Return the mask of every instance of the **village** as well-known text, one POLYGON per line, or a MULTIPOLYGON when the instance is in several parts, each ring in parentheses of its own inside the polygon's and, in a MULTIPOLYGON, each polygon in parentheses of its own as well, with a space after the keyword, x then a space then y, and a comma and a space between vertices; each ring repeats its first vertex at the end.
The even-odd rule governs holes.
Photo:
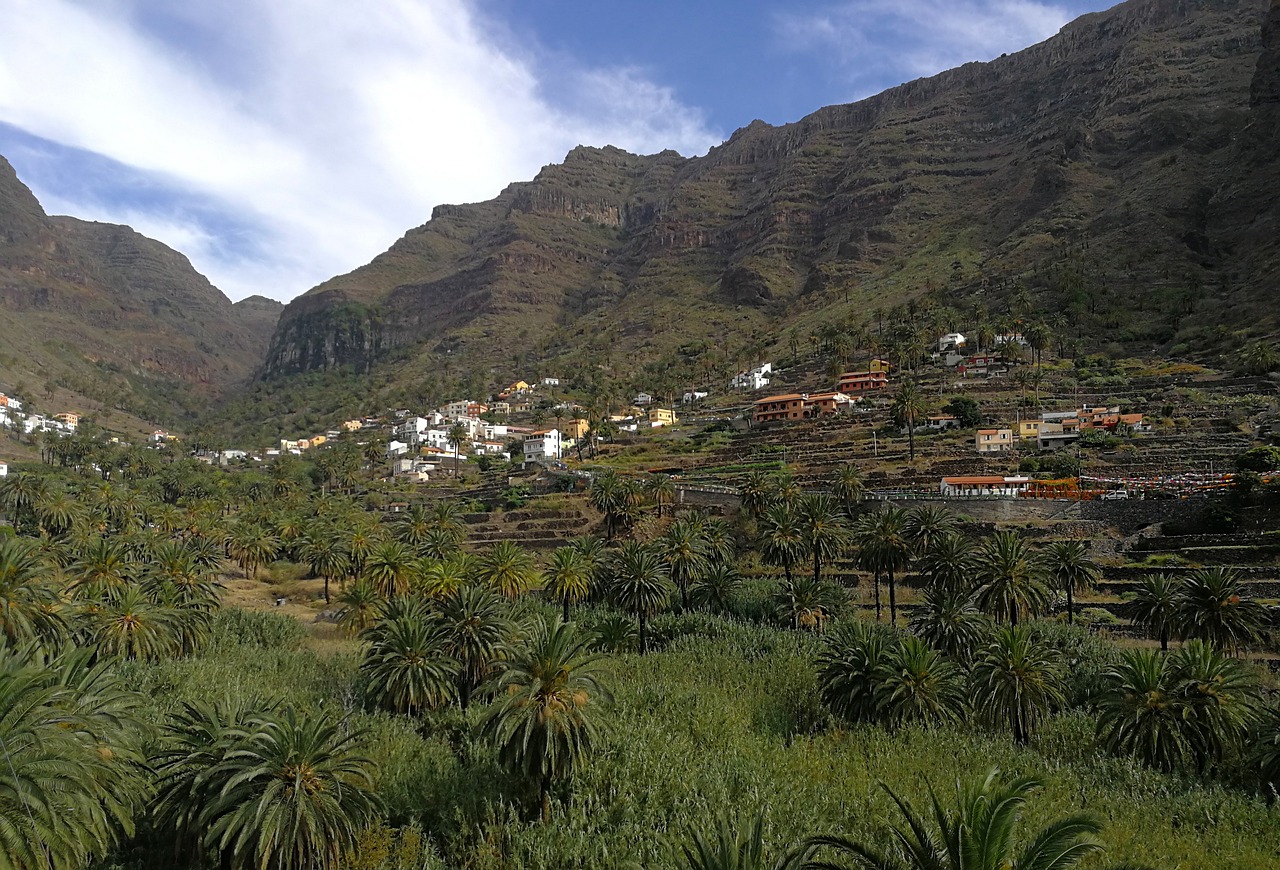
MULTIPOLYGON (((1212 420, 1215 432, 1167 432, 1185 426, 1162 400, 1160 433, 1149 412, 1151 397, 1076 390, 1071 397, 1050 393, 1051 377, 1020 332, 990 336, 987 348, 974 348, 962 332, 941 334, 928 358, 908 371, 877 354, 832 378, 811 362, 793 361, 785 369, 766 361, 737 372, 719 391, 707 383, 664 397, 641 389, 616 408, 587 410, 564 378, 552 376, 516 380, 487 397, 454 399, 430 410, 392 409, 381 415, 348 419, 333 428, 265 446, 191 450, 198 459, 213 464, 267 463, 282 455, 302 456, 350 440, 383 454, 385 478, 407 485, 461 479, 469 469, 488 470, 498 462, 518 475, 578 465, 609 467, 631 456, 653 457, 643 470, 665 469, 687 487, 721 488, 739 483, 753 453, 765 468, 777 461, 776 446, 801 475, 817 480, 831 463, 866 462, 875 489, 885 494, 952 499, 1033 497, 1078 499, 1186 495, 1231 485, 1231 456, 1252 441, 1212 420), (1106 460, 1093 469, 1081 468, 1082 446, 1111 460, 1160 457, 1161 462, 1134 473, 1106 460), (683 450, 688 438, 712 443, 730 437, 721 454, 683 450), (1169 453, 1168 442, 1189 435, 1203 445, 1181 456, 1169 453), (796 387, 790 392, 770 392, 779 381, 796 387), (916 441, 923 457, 939 457, 918 468, 916 441), (1220 455, 1222 461, 1203 469, 1203 458, 1220 455)), ((76 434, 82 415, 68 411, 47 416, 25 412, 23 398, 0 393, 0 428, 29 437, 56 438, 76 434)), ((179 437, 158 429, 148 437, 148 446, 182 448, 179 437)), ((1274 395, 1275 383, 1255 378, 1256 395, 1274 395)), ((1204 382, 1208 388, 1220 382, 1236 393, 1242 392, 1220 378, 1204 382)))

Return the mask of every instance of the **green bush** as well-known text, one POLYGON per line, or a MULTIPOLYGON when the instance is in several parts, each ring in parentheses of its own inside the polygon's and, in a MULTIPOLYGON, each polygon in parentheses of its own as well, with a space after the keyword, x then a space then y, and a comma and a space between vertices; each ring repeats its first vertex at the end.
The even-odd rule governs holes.
POLYGON ((213 624, 213 640, 215 646, 230 644, 246 645, 275 650, 296 650, 307 636, 305 628, 294 618, 279 614, 256 612, 227 607, 215 616, 213 624))

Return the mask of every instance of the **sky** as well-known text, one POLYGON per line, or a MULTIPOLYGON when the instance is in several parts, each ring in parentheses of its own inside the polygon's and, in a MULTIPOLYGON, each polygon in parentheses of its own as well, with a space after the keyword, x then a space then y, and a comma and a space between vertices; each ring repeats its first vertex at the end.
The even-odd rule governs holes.
POLYGON ((1072 18, 1110 6, 1106 0, 658 0, 584 3, 565 0, 254 0, 0 0, 0 150, 49 212, 128 225, 181 251, 232 299, 258 294, 286 301, 328 278, 365 264, 442 204, 487 200, 512 181, 528 180, 579 144, 698 156, 756 118, 778 124, 973 60, 985 61, 1047 39, 1072 18))

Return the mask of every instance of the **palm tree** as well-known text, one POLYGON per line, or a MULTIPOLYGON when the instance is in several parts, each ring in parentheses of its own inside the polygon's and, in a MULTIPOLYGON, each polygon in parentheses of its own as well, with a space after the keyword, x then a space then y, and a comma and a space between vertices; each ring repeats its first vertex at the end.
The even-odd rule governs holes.
POLYGON ((214 751, 195 755, 166 756, 160 766, 162 793, 170 795, 166 808, 185 801, 186 806, 161 817, 180 819, 193 834, 201 851, 210 850, 221 856, 224 867, 274 867, 280 870, 333 870, 354 846, 358 832, 381 814, 381 803, 374 790, 374 762, 356 753, 367 735, 325 715, 302 715, 288 706, 280 711, 247 715, 237 728, 218 721, 210 723, 198 713, 180 719, 169 729, 178 743, 198 746, 210 734, 217 740, 214 751))
POLYGON ((593 478, 589 492, 589 499, 593 507, 604 515, 606 530, 606 540, 611 542, 619 524, 624 522, 627 515, 627 504, 630 494, 624 482, 613 470, 593 478))
POLYGON ((698 579, 709 567, 706 543, 699 528, 689 520, 676 520, 670 525, 665 534, 655 542, 657 552, 665 563, 680 594, 681 608, 688 609, 688 592, 690 584, 698 579))
POLYGON ((1182 709, 1174 687, 1167 654, 1146 650, 1121 650, 1119 660, 1105 675, 1106 690, 1099 696, 1100 708, 1097 729, 1099 744, 1114 754, 1131 755, 1148 765, 1169 771, 1179 768, 1190 756, 1190 747, 1183 728, 1182 709))
POLYGON ((768 475, 759 470, 750 472, 739 490, 739 497, 744 511, 752 518, 758 518, 762 515, 772 502, 773 490, 768 475))
POLYGON ((637 542, 628 541, 617 551, 613 564, 613 579, 608 592, 619 607, 635 616, 638 622, 638 652, 643 655, 647 652, 647 621, 666 605, 670 597, 672 585, 668 568, 659 556, 649 548, 637 542))
POLYGON ((857 518, 857 511, 866 493, 865 480, 861 470, 853 463, 849 463, 839 468, 833 486, 833 493, 840 502, 848 519, 852 522, 857 518))
POLYGON ((553 553, 551 562, 546 571, 545 591, 551 600, 560 602, 563 609, 562 618, 565 623, 569 621, 571 604, 581 602, 591 595, 593 579, 592 569, 586 557, 579 551, 571 546, 558 547, 553 553))
POLYGON ((806 555, 804 533, 799 517, 794 507, 786 502, 778 502, 769 506, 759 520, 758 529, 761 554, 767 562, 783 567, 787 584, 792 582, 792 567, 806 555))
POLYGON ((0 480, 0 507, 12 522, 15 529, 21 533, 25 531, 35 531, 38 527, 38 520, 35 507, 46 494, 48 490, 48 484, 45 478, 30 472, 16 472, 0 480))
POLYGON ((10 647, 16 648, 32 642, 48 645, 60 639, 67 629, 61 606, 61 599, 53 583, 53 576, 40 557, 37 547, 27 540, 16 539, 0 539, 0 632, 10 647))
MULTIPOLYGON (((896 507, 890 507, 865 516, 865 520, 855 534, 863 564, 869 566, 877 576, 883 573, 888 583, 890 607, 890 624, 896 624, 896 591, 895 574, 910 564, 911 546, 905 536, 906 511, 896 507)), ((878 586, 877 582, 877 613, 879 616, 878 586)))
POLYGON ((700 575, 690 588, 690 602, 696 607, 704 607, 721 612, 728 612, 731 606, 733 594, 741 583, 741 577, 733 566, 725 562, 715 562, 705 572, 700 575))
POLYGON ((1062 665, 1057 650, 1037 641, 1027 626, 1008 626, 1000 629, 979 656, 971 675, 971 699, 976 711, 993 726, 1008 726, 1016 743, 1026 743, 1039 723, 1051 710, 1065 706, 1062 665))
POLYGON ((1269 789, 1273 800, 1275 794, 1280 793, 1280 707, 1273 706, 1260 715, 1256 736, 1249 758, 1250 764, 1257 772, 1264 787, 1269 789))
POLYGON ((1042 579, 1043 572, 1024 541, 1015 532, 1003 530, 997 532, 983 543, 977 556, 977 579, 981 585, 977 597, 979 607, 998 621, 1005 620, 1015 626, 1021 616, 1041 614, 1047 603, 1048 591, 1042 579))
POLYGON ((338 622, 349 634, 358 635, 365 631, 375 620, 378 612, 384 601, 375 584, 370 579, 360 578, 346 586, 339 594, 337 599, 341 607, 338 614, 338 622))
POLYGON ((926 581, 926 587, 954 594, 966 594, 974 591, 977 565, 976 557, 977 549, 972 540, 960 532, 953 532, 934 541, 918 558, 918 569, 926 581))
POLYGON ((670 475, 662 474, 653 474, 645 481, 644 488, 646 493, 656 509, 657 516, 661 518, 663 505, 672 504, 675 498, 676 491, 674 482, 670 475))
POLYGON ((1137 582, 1130 613, 1132 621, 1146 630, 1149 635, 1160 640, 1162 651, 1167 651, 1171 634, 1177 626, 1182 584, 1180 580, 1170 575, 1156 574, 1145 574, 1137 582))
POLYGON ((802 868, 837 870, 847 866, 874 870, 1068 870, 1088 856, 1104 849, 1096 837, 1102 828, 1091 816, 1080 814, 1056 820, 1030 838, 1020 851, 1015 847, 1015 832, 1030 794, 1043 784, 1032 777, 1002 778, 993 770, 984 779, 956 784, 956 805, 948 808, 930 788, 930 806, 922 813, 912 803, 882 784, 904 818, 905 824, 893 827, 887 848, 880 837, 870 843, 839 836, 816 836, 805 842, 814 849, 830 849, 852 863, 843 865, 828 861, 807 861, 802 868))
POLYGON ((413 578, 418 574, 419 564, 412 551, 400 541, 382 541, 374 547, 365 562, 364 576, 372 582, 382 595, 389 599, 405 594, 411 587, 413 578))
POLYGON ((175 610, 152 600, 136 585, 131 584, 108 592, 95 609, 91 623, 91 641, 103 655, 132 659, 155 660, 178 654, 182 648, 180 628, 175 610))
POLYGON ((959 526, 957 518, 945 507, 929 505, 921 505, 907 511, 903 524, 904 536, 911 547, 912 553, 916 558, 921 558, 944 539, 958 532, 959 526))
POLYGON ((79 557, 68 567, 69 588, 74 591, 82 590, 88 595, 96 595, 120 588, 129 583, 137 572, 137 566, 131 562, 125 549, 118 541, 110 538, 94 537, 81 551, 79 557))
POLYGON ((454 423, 447 432, 446 440, 452 446, 454 453, 454 474, 458 477, 460 465, 459 458, 461 445, 467 441, 469 434, 465 426, 460 423, 454 423))
POLYGON ((479 559, 477 581, 491 590, 508 598, 516 598, 531 588, 537 577, 537 569, 531 556, 512 541, 504 540, 492 545, 479 559))
POLYGON ((460 706, 466 711, 473 694, 489 677, 505 656, 507 643, 516 629, 505 616, 502 598, 483 588, 469 586, 460 588, 445 596, 440 603, 440 619, 444 633, 444 649, 459 665, 457 676, 457 690, 460 706))
POLYGON ((1066 593, 1068 620, 1069 624, 1074 623, 1074 594, 1095 587, 1101 571, 1096 564, 1088 558, 1088 542, 1080 540, 1063 540, 1050 543, 1041 555, 1045 575, 1057 587, 1066 593))
POLYGON ((841 624, 827 637, 817 660, 819 689, 823 701, 837 714, 852 722, 870 722, 876 719, 879 707, 876 690, 899 640, 893 631, 876 624, 856 620, 841 624))
POLYGON ((414 589, 415 593, 434 600, 441 600, 466 584, 470 581, 468 560, 463 558, 463 554, 459 553, 448 559, 426 559, 421 564, 414 589))
POLYGON ((263 565, 274 560, 280 553, 282 546, 281 540, 263 526, 247 523, 238 523, 232 530, 228 542, 229 555, 239 563, 249 579, 256 579, 258 569, 263 565))
POLYGON ((1242 595, 1243 590, 1239 576, 1232 568, 1213 567, 1196 570, 1184 580, 1179 595, 1177 618, 1178 634, 1184 638, 1196 638, 1234 652, 1256 640, 1265 621, 1265 612, 1257 602, 1242 595))
POLYGON ((425 558, 437 560, 449 560, 459 552, 460 544, 458 536, 449 530, 433 524, 427 529, 419 542, 415 545, 418 553, 425 558))
POLYGON ((1201 774, 1206 773, 1210 766, 1237 755, 1257 718, 1258 681, 1251 669, 1202 641, 1191 640, 1171 656, 1171 671, 1182 708, 1182 717, 1192 755, 1201 774))
POLYGON ((960 721, 965 708, 966 700, 963 674, 956 665, 915 637, 906 637, 890 651, 879 674, 875 691, 875 700, 878 717, 896 725, 912 722, 931 723, 947 723, 960 721))
POLYGON ((897 425, 906 428, 909 441, 909 461, 914 463, 914 433, 919 421, 927 416, 929 408, 929 401, 916 382, 909 380, 903 382, 891 405, 890 411, 897 425))
POLYGON ((830 563, 844 551, 849 539, 848 531, 842 521, 834 500, 831 496, 815 494, 806 496, 799 503, 797 512, 805 547, 813 560, 814 570, 813 577, 815 584, 822 584, 822 563, 830 563))
POLYGON ((549 819, 551 790, 557 781, 569 778, 577 765, 589 755, 600 734, 593 708, 611 695, 597 677, 602 656, 591 651, 592 636, 556 618, 534 622, 525 642, 516 647, 494 686, 499 700, 483 721, 482 731, 493 743, 500 763, 509 770, 521 775, 536 788, 542 820, 549 819))
POLYGON ((775 613, 795 630, 805 629, 821 632, 842 601, 838 590, 826 584, 816 582, 805 574, 791 581, 784 582, 774 594, 775 613))
POLYGON ((973 654, 990 632, 990 620, 978 609, 972 593, 954 592, 940 586, 931 586, 924 592, 923 601, 910 621, 910 629, 928 644, 962 663, 968 662, 973 654))
POLYGON ((91 649, 70 650, 48 659, 0 645, 0 740, 5 760, 0 766, 0 866, 18 869, 89 867, 120 843, 123 835, 132 834, 132 818, 145 807, 144 757, 141 747, 145 732, 141 716, 142 698, 124 689, 111 661, 94 662, 91 649))
POLYGON ((410 599, 407 604, 398 604, 388 607, 386 616, 376 622, 362 634, 369 646, 360 669, 366 680, 368 694, 377 705, 399 714, 413 716, 448 703, 452 698, 461 664, 447 651, 447 633, 441 621, 421 603, 410 599))
POLYGON ((696 829, 690 830, 689 841, 679 847, 684 866, 690 870, 784 870, 796 866, 797 862, 811 856, 814 850, 801 846, 789 850, 773 862, 766 858, 764 839, 764 811, 762 808, 742 831, 726 814, 717 817, 714 829, 708 834, 696 829))
POLYGON ((345 551, 335 529, 327 528, 315 528, 299 541, 298 555, 309 568, 313 574, 323 579, 325 604, 330 604, 330 580, 345 576, 350 564, 349 556, 345 551))

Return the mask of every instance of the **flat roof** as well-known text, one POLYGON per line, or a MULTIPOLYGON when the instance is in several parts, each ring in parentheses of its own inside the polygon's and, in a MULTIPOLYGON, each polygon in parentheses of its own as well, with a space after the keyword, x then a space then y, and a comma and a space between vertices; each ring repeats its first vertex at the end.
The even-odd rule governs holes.
POLYGON ((946 477, 942 478, 942 483, 956 485, 1003 485, 1007 483, 1013 483, 1022 482, 1026 479, 1018 479, 1007 481, 1004 477, 998 476, 962 476, 958 477, 946 477))
POLYGON ((774 402, 785 401, 800 400, 804 398, 801 394, 782 394, 779 395, 767 397, 754 401, 756 405, 774 402))

